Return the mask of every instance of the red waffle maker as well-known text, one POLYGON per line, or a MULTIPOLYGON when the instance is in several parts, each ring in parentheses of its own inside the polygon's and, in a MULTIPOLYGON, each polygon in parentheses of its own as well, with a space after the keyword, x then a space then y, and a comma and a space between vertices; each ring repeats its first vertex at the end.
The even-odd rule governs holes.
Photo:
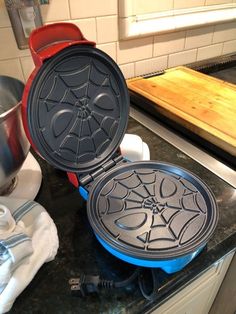
POLYGON ((58 23, 45 26, 34 31, 30 38, 30 49, 36 66, 27 83, 23 97, 23 119, 26 133, 34 149, 49 163, 57 168, 68 172, 82 195, 87 201, 87 210, 88 218, 97 238, 104 247, 115 256, 132 264, 149 267, 159 267, 169 273, 180 270, 186 265, 203 249, 216 226, 218 218, 216 203, 211 191, 198 177, 182 168, 169 164, 152 161, 144 162, 128 162, 120 153, 119 147, 127 127, 129 108, 129 96, 125 80, 116 63, 105 53, 95 48, 95 43, 86 40, 79 29, 75 25, 68 23, 58 23))

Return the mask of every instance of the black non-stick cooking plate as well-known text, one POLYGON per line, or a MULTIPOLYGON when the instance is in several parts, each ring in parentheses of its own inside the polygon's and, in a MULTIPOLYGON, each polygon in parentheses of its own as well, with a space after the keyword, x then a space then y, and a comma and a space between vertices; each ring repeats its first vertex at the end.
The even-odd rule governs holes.
POLYGON ((133 162, 117 167, 105 175, 91 190, 87 208, 90 223, 98 237, 118 253, 140 259, 155 260, 176 258, 193 252, 206 243, 214 231, 218 218, 218 214, 214 198, 210 190, 198 177, 183 169, 170 164, 151 162, 133 162))
POLYGON ((30 89, 27 104, 27 115, 29 131, 36 148, 42 157, 55 167, 70 172, 85 173, 95 169, 111 158, 119 146, 127 126, 129 106, 129 96, 125 80, 116 63, 107 55, 100 50, 89 46, 81 46, 77 45, 65 49, 43 63, 35 77, 30 89))

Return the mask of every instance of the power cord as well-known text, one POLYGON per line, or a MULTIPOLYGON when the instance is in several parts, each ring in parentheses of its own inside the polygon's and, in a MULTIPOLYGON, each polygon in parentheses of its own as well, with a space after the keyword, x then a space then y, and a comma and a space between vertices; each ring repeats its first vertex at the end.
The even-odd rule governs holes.
POLYGON ((138 282, 140 290, 145 299, 150 300, 148 301, 153 301, 157 298, 158 294, 159 283, 157 269, 151 268, 143 268, 138 277, 138 282))
POLYGON ((136 268, 134 272, 125 280, 116 282, 117 281, 101 279, 99 275, 88 275, 82 274, 76 278, 71 278, 69 281, 71 292, 76 292, 77 296, 84 297, 90 294, 98 293, 102 289, 106 289, 123 288, 129 285, 138 279, 138 284, 141 292, 144 297, 148 300, 153 300, 157 297, 158 287, 158 282, 156 270, 152 269, 136 268), (151 274, 152 280, 150 280, 150 276, 147 276, 151 274))
POLYGON ((132 283, 138 276, 139 272, 139 268, 137 268, 131 275, 131 276, 124 280, 119 282, 115 282, 112 280, 101 279, 99 275, 88 275, 82 274, 78 277, 76 278, 72 278, 69 280, 69 284, 72 292, 76 292, 76 294, 82 297, 84 297, 89 294, 94 293, 98 293, 100 289, 105 289, 122 288, 132 283))

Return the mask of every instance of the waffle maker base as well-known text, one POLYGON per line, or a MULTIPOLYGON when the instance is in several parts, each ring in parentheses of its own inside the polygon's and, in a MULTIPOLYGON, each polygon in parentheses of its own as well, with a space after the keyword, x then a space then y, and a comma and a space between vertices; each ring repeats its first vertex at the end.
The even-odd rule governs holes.
MULTIPOLYGON (((174 165, 152 161, 148 162, 128 162, 115 167, 104 176, 95 181, 88 196, 87 211, 89 220, 99 242, 111 253, 122 260, 136 265, 148 267, 160 267, 168 273, 172 273, 181 269, 191 261, 203 248, 214 230, 217 219, 214 197, 208 188, 201 180, 191 173, 174 165)), ((82 195, 86 196, 81 186, 80 190, 82 195)))

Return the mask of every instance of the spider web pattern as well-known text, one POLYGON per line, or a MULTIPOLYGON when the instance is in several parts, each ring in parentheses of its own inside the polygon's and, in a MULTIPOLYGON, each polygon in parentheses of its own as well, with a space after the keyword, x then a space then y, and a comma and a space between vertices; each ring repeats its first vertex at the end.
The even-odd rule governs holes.
POLYGON ((199 234, 203 230, 207 220, 207 206, 204 198, 194 185, 181 176, 179 176, 160 170, 150 170, 139 168, 141 169, 129 171, 115 177, 103 187, 98 198, 98 214, 100 222, 103 227, 110 235, 113 239, 130 247, 141 248, 147 251, 161 251, 180 248, 187 245, 196 238, 199 234))
POLYGON ((119 129, 120 113, 120 105, 121 99, 119 89, 113 77, 110 73, 103 65, 88 58, 80 62, 78 57, 75 64, 73 59, 66 62, 66 67, 61 65, 57 66, 49 77, 45 82, 40 94, 38 106, 38 120, 40 136, 46 144, 54 158, 60 160, 75 164, 75 165, 92 161, 100 156, 108 147, 112 142, 119 129), (70 68, 66 72, 65 68, 70 68))

